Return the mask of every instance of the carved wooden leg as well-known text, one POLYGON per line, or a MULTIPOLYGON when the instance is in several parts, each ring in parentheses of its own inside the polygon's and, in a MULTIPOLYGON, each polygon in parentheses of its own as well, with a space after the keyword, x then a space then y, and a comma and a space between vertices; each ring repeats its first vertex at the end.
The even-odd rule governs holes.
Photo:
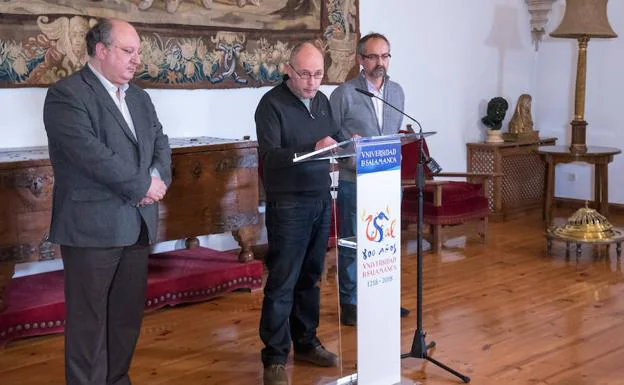
POLYGON ((185 241, 185 248, 188 249, 193 249, 199 247, 200 245, 199 239, 195 237, 190 237, 192 238, 187 238, 185 241))
POLYGON ((608 186, 608 164, 602 164, 600 168, 601 168, 601 186, 602 184, 601 192, 599 212, 603 215, 608 218, 609 216, 609 209, 608 186))
POLYGON ((554 189, 555 169, 555 165, 552 159, 548 159, 546 167, 546 188, 544 200, 543 216, 545 223, 545 227, 547 228, 551 225, 553 213, 552 214, 553 207, 554 189))
POLYGON ((441 252, 442 246, 442 225, 437 224, 439 225, 434 225, 430 228, 433 230, 432 239, 432 249, 434 253, 438 254, 441 252))
POLYGON ((548 236, 546 240, 547 244, 546 247, 546 251, 547 255, 551 255, 552 247, 552 239, 549 237, 548 236))
POLYGON ((487 237, 488 216, 485 217, 479 221, 479 225, 478 232, 482 243, 486 243, 487 237))
POLYGON ((242 227, 238 230, 232 232, 234 239, 240 244, 241 250, 239 254, 239 262, 245 263, 253 260, 254 256, 253 252, 251 248, 256 243, 258 236, 258 226, 254 225, 250 225, 248 226, 242 227))
POLYGON ((0 263, 0 314, 8 305, 5 299, 8 292, 8 288, 15 271, 15 262, 5 261, 0 263))

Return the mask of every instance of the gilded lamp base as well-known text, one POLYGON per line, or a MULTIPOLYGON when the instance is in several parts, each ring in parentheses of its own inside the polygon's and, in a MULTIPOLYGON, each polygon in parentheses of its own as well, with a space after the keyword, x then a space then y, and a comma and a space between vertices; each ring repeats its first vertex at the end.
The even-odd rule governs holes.
POLYGON ((574 153, 587 153, 586 138, 586 132, 587 122, 583 120, 574 120, 570 123, 572 130, 572 136, 571 140, 570 151, 574 153))

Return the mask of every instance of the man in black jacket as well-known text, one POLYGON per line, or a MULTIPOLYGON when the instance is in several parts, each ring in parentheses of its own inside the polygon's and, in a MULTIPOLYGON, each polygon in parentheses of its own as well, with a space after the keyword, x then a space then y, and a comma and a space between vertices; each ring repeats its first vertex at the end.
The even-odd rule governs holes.
POLYGON ((288 385, 285 366, 292 341, 295 360, 306 361, 321 366, 337 366, 337 356, 324 348, 316 335, 319 319, 320 292, 317 284, 323 269, 330 227, 330 189, 329 164, 328 160, 293 163, 294 154, 309 152, 329 146, 344 138, 333 121, 328 98, 318 90, 324 74, 323 52, 315 43, 306 42, 294 47, 286 71, 285 81, 265 94, 258 105, 255 115, 256 127, 263 178, 267 199, 266 222, 269 250, 264 260, 269 272, 265 288, 259 335, 266 347, 262 350, 265 385, 288 385))

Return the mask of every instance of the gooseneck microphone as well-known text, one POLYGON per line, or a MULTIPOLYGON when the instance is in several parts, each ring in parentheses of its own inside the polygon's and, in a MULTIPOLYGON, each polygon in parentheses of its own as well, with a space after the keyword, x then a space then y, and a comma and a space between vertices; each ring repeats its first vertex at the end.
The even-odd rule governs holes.
MULTIPOLYGON (((408 118, 417 124, 419 128, 422 134, 423 129, 421 125, 417 120, 406 113, 385 100, 370 92, 359 88, 355 88, 355 92, 356 91, 367 96, 376 98, 408 118)), ((432 174, 436 174, 442 171, 441 166, 431 157, 425 154, 421 146, 421 151, 424 158, 424 165, 429 169, 432 174)), ((411 125, 407 126, 411 129, 411 125)))
POLYGON ((384 99, 379 97, 376 95, 366 90, 358 88, 355 88, 355 92, 356 91, 367 96, 376 98, 408 118, 417 124, 421 132, 423 130, 421 125, 417 120, 398 108, 393 105, 384 99))

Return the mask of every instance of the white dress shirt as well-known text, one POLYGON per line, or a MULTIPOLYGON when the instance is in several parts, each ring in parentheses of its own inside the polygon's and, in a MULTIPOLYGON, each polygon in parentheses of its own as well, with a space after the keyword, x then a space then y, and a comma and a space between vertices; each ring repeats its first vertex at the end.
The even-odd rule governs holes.
MULTIPOLYGON (((107 79, 100 73, 88 62, 89 67, 100 81, 120 111, 130 130, 136 140, 138 140, 132 118, 125 100, 125 93, 129 86, 127 83, 118 88, 107 79)), ((150 168, 150 174, 161 179, 159 171, 155 168, 150 168)))
POLYGON ((383 124, 383 103, 380 99, 379 101, 378 97, 383 99, 384 86, 383 82, 379 91, 371 82, 366 79, 367 87, 369 92, 373 93, 377 98, 374 97, 371 97, 376 114, 379 127, 380 130, 382 130, 383 124))
POLYGON ((89 63, 89 67, 100 81, 107 91, 111 97, 115 104, 119 109, 135 139, 137 139, 134 125, 127 104, 125 100, 125 93, 129 86, 127 83, 122 85, 118 88, 107 79, 101 74, 89 63))

